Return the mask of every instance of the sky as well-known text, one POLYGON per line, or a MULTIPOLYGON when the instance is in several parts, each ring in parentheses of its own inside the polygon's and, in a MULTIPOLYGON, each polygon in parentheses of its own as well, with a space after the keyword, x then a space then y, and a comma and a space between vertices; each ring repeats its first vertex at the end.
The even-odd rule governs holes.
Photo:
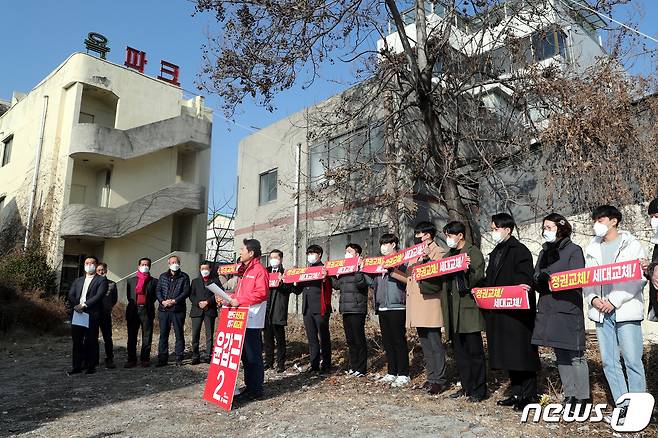
MULTIPOLYGON (((0 15, 2 19, 3 35, 0 39, 0 57, 2 64, 0 71, 0 99, 9 100, 13 91, 28 92, 43 78, 74 52, 85 51, 83 42, 89 32, 99 32, 109 39, 110 52, 106 59, 123 65, 126 45, 146 52, 148 61, 145 73, 157 77, 161 58, 181 66, 181 88, 195 93, 202 61, 201 46, 217 27, 212 14, 193 15, 194 3, 188 0, 114 0, 102 2, 97 0, 0 0, 0 15)), ((351 81, 352 67, 338 63, 322 73, 322 77, 311 88, 303 90, 298 86, 278 96, 275 102, 277 110, 271 113, 250 101, 245 101, 232 121, 225 120, 220 109, 219 96, 206 95, 206 105, 214 109, 210 196, 217 206, 227 203, 234 207, 237 164, 237 148, 239 141, 257 128, 261 128, 343 90, 351 81)), ((642 14, 627 9, 614 18, 626 22, 631 15, 644 33, 658 38, 658 0, 633 0, 641 6, 642 14)), ((654 48, 654 42, 647 41, 654 48)))

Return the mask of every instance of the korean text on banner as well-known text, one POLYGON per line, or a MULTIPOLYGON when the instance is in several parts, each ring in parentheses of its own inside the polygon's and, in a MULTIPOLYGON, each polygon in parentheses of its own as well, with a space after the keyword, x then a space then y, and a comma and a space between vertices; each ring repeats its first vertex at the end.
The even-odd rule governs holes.
POLYGON ((355 257, 343 259, 327 261, 325 264, 326 271, 328 276, 334 276, 348 274, 358 271, 358 263, 359 259, 355 257))
POLYGON ((474 288, 471 292, 477 304, 481 309, 494 310, 529 310, 528 286, 521 285, 515 286, 501 286, 481 288, 474 288))
POLYGON ((469 265, 466 258, 467 254, 458 254, 460 255, 453 256, 423 264, 414 267, 413 274, 416 280, 419 281, 456 272, 467 270, 469 265))
POLYGON ((325 277, 324 272, 325 269, 324 266, 314 266, 310 267, 292 268, 286 270, 284 276, 284 283, 299 283, 304 282, 321 280, 325 277))
POLYGON ((587 287, 638 280, 642 279, 642 270, 639 260, 628 261, 605 265, 556 273, 550 276, 549 287, 552 292, 587 287))

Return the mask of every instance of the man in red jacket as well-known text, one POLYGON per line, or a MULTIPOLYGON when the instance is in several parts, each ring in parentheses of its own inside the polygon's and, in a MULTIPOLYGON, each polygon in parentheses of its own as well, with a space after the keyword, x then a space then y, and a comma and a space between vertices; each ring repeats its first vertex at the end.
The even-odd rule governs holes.
POLYGON ((261 331, 264 327, 266 308, 269 290, 268 272, 260 262, 261 250, 260 241, 253 239, 245 239, 240 250, 240 259, 242 264, 238 272, 238 280, 229 304, 233 307, 249 306, 249 312, 242 354, 242 360, 244 369, 245 389, 236 399, 241 400, 254 400, 263 396, 264 368, 262 354, 263 348, 261 331))

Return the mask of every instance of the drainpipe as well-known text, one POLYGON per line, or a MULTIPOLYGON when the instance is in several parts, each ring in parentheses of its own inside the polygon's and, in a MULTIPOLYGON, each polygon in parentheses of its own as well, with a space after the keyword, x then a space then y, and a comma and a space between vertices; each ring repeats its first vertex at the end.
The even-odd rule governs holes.
MULTIPOLYGON (((293 262, 295 266, 297 266, 298 260, 299 230, 299 220, 300 198, 300 183, 301 161, 301 150, 302 144, 298 142, 296 150, 295 186, 296 195, 294 207, 293 224, 293 262)), ((295 295, 295 308, 297 313, 299 308, 298 303, 298 295, 295 295)))
POLYGON ((41 157, 42 147, 44 138, 45 124, 48 106, 49 96, 45 94, 44 99, 39 138, 35 154, 35 163, 32 184, 28 207, 27 218, 27 222, 23 250, 27 248, 29 238, 29 234, 32 226, 33 209, 36 196, 37 184, 41 157))

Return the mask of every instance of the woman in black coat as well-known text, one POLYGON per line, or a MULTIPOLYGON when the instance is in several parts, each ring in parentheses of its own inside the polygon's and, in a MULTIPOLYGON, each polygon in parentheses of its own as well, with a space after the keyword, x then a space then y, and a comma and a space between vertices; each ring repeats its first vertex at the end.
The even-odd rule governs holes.
MULTIPOLYGON (((510 380, 510 397, 496 402, 501 406, 513 406, 515 410, 522 410, 526 405, 537 401, 537 393, 536 374, 540 366, 537 346, 532 345, 531 340, 534 327, 536 304, 536 297, 531 289, 528 294, 530 310, 490 310, 484 312, 490 363, 492 369, 508 370, 510 380)), ((533 272, 532 256, 528 248, 511 235, 516 225, 510 214, 500 213, 492 216, 491 233, 492 239, 498 244, 490 254, 486 275, 486 286, 501 286, 532 285, 533 272)))
POLYGON ((582 289, 573 289, 552 293, 549 288, 550 274, 584 268, 585 264, 582 248, 570 240, 572 228, 568 221, 561 215, 553 213, 543 219, 543 236, 545 243, 539 255, 534 274, 535 286, 540 295, 532 341, 536 345, 552 347, 555 353, 566 403, 574 406, 578 403, 584 404, 589 398, 589 372, 585 354, 585 332, 582 289))

